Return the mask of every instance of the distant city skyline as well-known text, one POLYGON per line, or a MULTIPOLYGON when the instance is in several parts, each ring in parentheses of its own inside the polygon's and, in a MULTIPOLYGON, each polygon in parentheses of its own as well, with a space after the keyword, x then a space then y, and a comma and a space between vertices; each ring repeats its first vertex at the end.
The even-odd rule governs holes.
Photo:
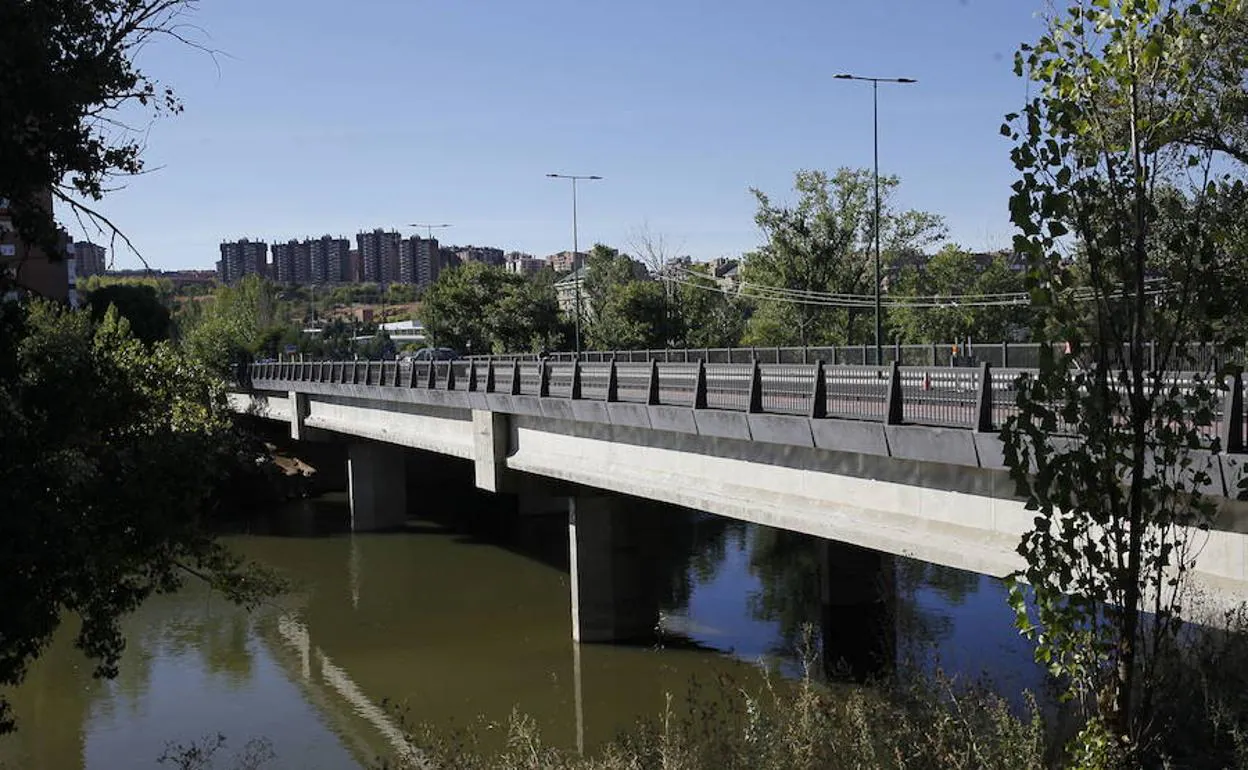
MULTIPOLYGON (((626 251, 644 227, 698 260, 737 256, 761 244, 751 186, 779 201, 792 201, 792 174, 801 168, 871 167, 871 88, 832 80, 837 72, 917 78, 919 84, 880 93, 881 171, 903 178, 896 204, 945 215, 952 240, 972 250, 995 250, 1011 243, 1007 201, 1015 177, 999 127, 1004 114, 1021 108, 1028 86, 1012 74, 1011 59, 1019 44, 1037 38, 1042 0, 876 0, 847 3, 783 0, 768 4, 726 0, 711 14, 693 0, 646 0, 615 6, 560 0, 488 8, 450 2, 363 4, 348 14, 329 0, 223 0, 201 5, 189 19, 217 58, 165 39, 144 49, 141 65, 184 99, 184 114, 156 121, 145 135, 147 174, 128 180, 98 206, 135 242, 154 269, 210 268, 222 241, 244 237, 271 242, 354 231, 361 223, 424 236, 411 222, 447 223, 442 242, 491 244, 534 254, 552 254, 573 247, 570 190, 544 177, 551 172, 605 176, 579 191, 578 212, 581 247, 601 242, 626 251), (301 41, 297 47, 273 46, 272 28, 301 41)), ((108 241, 61 212, 74 240, 108 241)), ((117 269, 140 267, 140 259, 119 247, 112 256, 117 269)))

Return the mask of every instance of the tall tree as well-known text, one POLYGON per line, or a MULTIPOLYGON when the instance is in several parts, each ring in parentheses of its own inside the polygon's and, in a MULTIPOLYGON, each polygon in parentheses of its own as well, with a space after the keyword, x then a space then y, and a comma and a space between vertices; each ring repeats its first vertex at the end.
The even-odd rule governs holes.
POLYGON ((531 351, 557 346, 563 337, 554 288, 544 276, 528 279, 479 262, 470 262, 461 266, 444 271, 425 293, 421 311, 425 325, 436 344, 478 354, 531 351))
POLYGON ((1014 142, 1012 158, 1021 175, 1010 201, 1018 251, 1029 259, 1028 283, 1037 311, 1036 332, 1044 342, 1070 341, 1073 355, 1060 355, 1044 344, 1039 377, 1021 379, 1018 394, 1020 412, 1003 429, 1007 464, 1036 521, 1019 546, 1034 604, 1027 605, 1021 587, 1012 596, 1021 627, 1037 642, 1037 657, 1070 682, 1071 692, 1100 713, 1084 732, 1081 747, 1101 762, 1139 767, 1153 713, 1148 675, 1159 656, 1172 649, 1181 618, 1183 593, 1195 556, 1188 533, 1211 522, 1212 505, 1200 492, 1210 478, 1205 466, 1191 458, 1190 448, 1209 444, 1208 427, 1216 405, 1217 372, 1205 371, 1180 389, 1167 373, 1197 364, 1170 355, 1192 339, 1193 331, 1216 332, 1224 304, 1206 301, 1196 290, 1234 251, 1209 204, 1216 197, 1242 187, 1243 168, 1233 154, 1187 141, 1229 90, 1241 89, 1248 59, 1230 30, 1243 19, 1240 0, 1100 0, 1076 3, 1049 20, 1044 36, 1016 56, 1016 71, 1037 84, 1037 94, 1019 115, 1009 115, 1003 130, 1014 142), (1186 214, 1181 227, 1166 226, 1177 201, 1186 214), (1082 273, 1086 281, 1072 291, 1070 277, 1082 273), (1230 82, 1221 75, 1228 66, 1238 73, 1230 82), (1160 343, 1155 358, 1146 345, 1153 339, 1160 343), (1152 280, 1164 269, 1166 280, 1159 286, 1152 280), (1082 269, 1067 269, 1073 255, 1082 269))
POLYGON ((912 343, 944 343, 968 338, 994 342, 1012 338, 1014 332, 1026 326, 1026 305, 1003 304, 1008 301, 1021 302, 1025 286, 1024 276, 1007 264, 1003 255, 994 255, 986 265, 981 265, 975 256, 954 244, 949 244, 922 264, 908 266, 901 270, 897 285, 890 290, 889 297, 904 304, 889 310, 889 324, 904 341, 912 343), (1013 300, 1002 295, 1019 295, 1013 300))
POLYGON ((98 288, 89 294, 88 303, 94 318, 101 321, 110 307, 116 307, 118 313, 127 320, 135 337, 148 344, 168 339, 171 331, 171 315, 168 309, 161 301, 154 287, 147 285, 119 283, 98 288))
POLYGON ((732 347, 740 344, 746 326, 746 309, 743 302, 722 290, 712 278, 705 265, 694 265, 686 271, 677 283, 674 293, 675 312, 679 320, 679 330, 683 335, 680 343, 683 347, 696 348, 732 347))
MULTIPOLYGON (((252 601, 274 587, 266 575, 246 569, 240 559, 210 536, 208 500, 222 472, 233 459, 229 415, 220 379, 164 341, 145 346, 130 334, 128 322, 111 307, 97 327, 90 315, 45 303, 0 303, 0 481, 0 560, 5 564, 0 589, 0 686, 16 685, 68 615, 81 619, 75 643, 97 662, 97 675, 114 676, 124 642, 118 622, 151 595, 177 590, 186 578, 203 578, 238 600, 252 601)), ((14 726, 0 697, 0 734, 14 726)))
MULTIPOLYGON (((756 296, 757 309, 750 325, 750 340, 759 344, 793 344, 865 342, 871 327, 866 314, 875 279, 872 245, 874 236, 873 173, 869 170, 841 168, 832 178, 822 171, 799 171, 795 176, 796 206, 778 206, 763 191, 752 189, 759 206, 754 219, 767 238, 767 244, 747 255, 741 272, 747 292, 756 296), (854 295, 858 300, 809 297, 813 294, 854 295)), ((882 259, 892 259, 903 252, 922 249, 944 238, 945 226, 941 216, 915 210, 897 211, 891 202, 901 181, 895 176, 882 176, 880 224, 882 259)))
POLYGON ((648 271, 640 262, 612 247, 597 243, 588 255, 582 290, 583 311, 582 322, 589 346, 600 349, 637 349, 666 347, 679 337, 678 318, 671 311, 664 284, 649 279, 648 271))
POLYGON ((135 53, 157 37, 171 36, 184 40, 188 28, 179 22, 196 5, 196 0, 45 0, 34 2, 8 0, 0 4, 0 138, 0 198, 9 199, 16 228, 30 241, 42 243, 55 253, 55 227, 45 199, 49 195, 117 235, 118 229, 82 201, 100 200, 113 178, 137 174, 143 170, 142 150, 146 140, 143 129, 133 129, 115 117, 120 109, 158 114, 178 113, 182 106, 171 91, 136 66, 135 53))

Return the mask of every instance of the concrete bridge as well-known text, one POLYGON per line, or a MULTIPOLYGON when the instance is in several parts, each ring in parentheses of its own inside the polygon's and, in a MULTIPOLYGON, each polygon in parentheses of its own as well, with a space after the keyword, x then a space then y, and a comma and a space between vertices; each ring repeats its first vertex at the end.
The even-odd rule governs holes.
MULTIPOLYGON (((996 429, 1014 408, 1013 384, 1019 370, 980 368, 668 363, 471 361, 431 363, 359 362, 268 363, 251 367, 249 391, 230 394, 234 410, 287 423, 295 440, 349 440, 348 470, 353 526, 359 531, 401 526, 407 512, 404 447, 470 462, 477 487, 518 497, 521 512, 566 511, 569 519, 573 637, 581 641, 611 641, 643 636, 653 629, 658 612, 646 589, 647 518, 639 501, 659 501, 830 540, 823 589, 826 606, 874 620, 892 554, 1002 577, 1022 565, 1015 548, 1032 519, 1013 491, 996 429)), ((1209 494, 1227 499, 1214 531, 1192 533, 1201 555, 1194 575, 1200 590, 1218 605, 1248 597, 1248 514, 1233 499, 1243 472, 1238 455, 1205 453, 1196 459, 1211 470, 1209 494)), ((1243 447, 1242 391, 1235 388, 1221 429, 1225 446, 1243 447)))

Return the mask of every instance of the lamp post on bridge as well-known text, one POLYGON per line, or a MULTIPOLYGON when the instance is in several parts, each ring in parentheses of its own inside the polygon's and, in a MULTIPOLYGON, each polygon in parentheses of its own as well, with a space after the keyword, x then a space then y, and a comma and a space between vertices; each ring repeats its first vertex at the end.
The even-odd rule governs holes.
POLYGON ((575 297, 575 356, 579 360, 581 349, 581 300, 580 283, 583 276, 578 275, 579 252, 577 218, 577 182, 581 180, 600 180, 604 178, 597 175, 575 175, 556 173, 547 173, 547 178, 571 180, 572 198, 573 242, 573 257, 572 261, 575 297))
POLYGON ((875 314, 875 336, 876 366, 882 366, 882 341, 881 286, 882 281, 880 247, 880 222, 881 212, 879 162, 878 101, 878 87, 880 83, 907 84, 916 84, 917 80, 910 78, 879 78, 842 73, 834 75, 834 79, 870 82, 872 86, 873 98, 874 209, 874 256, 875 278, 874 296, 875 314))

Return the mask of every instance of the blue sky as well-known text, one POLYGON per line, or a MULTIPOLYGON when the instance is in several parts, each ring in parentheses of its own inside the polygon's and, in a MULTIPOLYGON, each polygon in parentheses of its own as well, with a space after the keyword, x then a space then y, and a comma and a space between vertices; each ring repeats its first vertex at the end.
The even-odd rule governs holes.
MULTIPOLYGON (((566 183, 544 178, 545 172, 592 173, 606 178, 580 187, 580 243, 600 241, 626 248, 643 226, 698 259, 737 255, 759 244, 751 185, 788 201, 794 170, 871 165, 870 85, 832 80, 836 72, 918 78, 919 85, 881 87, 881 170, 902 175, 899 204, 944 214, 954 240, 973 248, 1004 248, 1012 237, 1005 206, 1013 173, 999 128, 1003 114, 1021 107, 1027 88, 1011 71, 1017 44, 1037 37, 1040 0, 568 0, 204 0, 192 19, 217 58, 166 42, 143 51, 141 66, 177 90, 187 108, 181 116, 155 122, 147 139, 147 161, 152 169, 101 204, 156 268, 212 267, 220 240, 247 236, 273 240, 426 222, 452 223, 441 240, 522 250, 541 255, 571 247, 570 194, 566 183)), ((136 256, 118 252, 116 267, 139 266, 136 256)))

